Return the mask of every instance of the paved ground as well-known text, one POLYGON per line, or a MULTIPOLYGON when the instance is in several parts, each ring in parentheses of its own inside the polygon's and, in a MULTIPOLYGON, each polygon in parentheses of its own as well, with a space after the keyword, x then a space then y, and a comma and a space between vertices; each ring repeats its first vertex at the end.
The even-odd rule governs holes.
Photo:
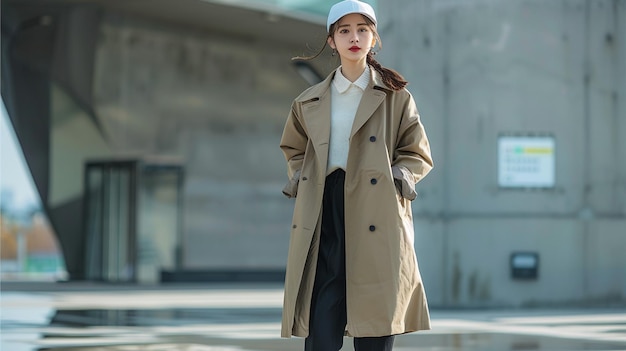
MULTIPOLYGON (((133 351, 137 350, 158 351, 221 351, 302 350, 302 338, 279 339, 282 296, 282 287, 278 285, 242 284, 140 288, 131 286, 46 284, 38 285, 3 283, 0 298, 1 314, 0 351, 33 351, 38 350, 71 351, 133 351)), ((626 309, 607 309, 547 310, 480 310, 466 311, 432 310, 433 330, 400 336, 396 340, 395 351, 423 350, 438 351, 567 350, 626 350, 626 309)), ((345 339, 344 350, 353 350, 350 338, 345 339)))

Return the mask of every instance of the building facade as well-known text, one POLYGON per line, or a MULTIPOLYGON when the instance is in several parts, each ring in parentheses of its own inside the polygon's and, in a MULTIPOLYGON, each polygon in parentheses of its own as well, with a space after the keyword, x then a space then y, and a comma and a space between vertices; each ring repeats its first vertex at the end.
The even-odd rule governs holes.
MULTIPOLYGON (((399 70, 408 80, 432 144, 435 168, 418 187, 420 195, 413 204, 418 258, 430 303, 434 306, 506 306, 623 304, 626 299, 626 116, 623 99, 626 92, 626 2, 615 0, 592 1, 402 0, 376 3, 383 45, 378 57, 383 65, 399 70)), ((305 12, 273 2, 259 2, 254 6, 197 0, 155 1, 152 9, 142 8, 125 1, 52 2, 3 1, 2 95, 47 212, 61 244, 71 279, 89 279, 91 251, 101 245, 89 243, 89 222, 86 218, 86 164, 94 160, 173 160, 184 169, 180 203, 181 227, 171 226, 166 217, 141 211, 143 232, 108 244, 122 245, 131 265, 141 261, 163 270, 208 280, 209 272, 283 272, 286 259, 293 202, 280 193, 286 179, 285 162, 277 144, 292 100, 313 81, 305 79, 290 57, 313 53, 325 43, 325 12, 332 2, 323 2, 324 10, 305 12), (162 251, 170 263, 162 268, 162 251)), ((326 52, 306 68, 318 78, 331 72, 339 63, 326 52)), ((157 190, 142 198, 144 205, 179 195, 157 190)), ((141 282, 133 268, 117 267, 130 280, 141 282)), ((115 194, 127 188, 116 186, 115 194)))

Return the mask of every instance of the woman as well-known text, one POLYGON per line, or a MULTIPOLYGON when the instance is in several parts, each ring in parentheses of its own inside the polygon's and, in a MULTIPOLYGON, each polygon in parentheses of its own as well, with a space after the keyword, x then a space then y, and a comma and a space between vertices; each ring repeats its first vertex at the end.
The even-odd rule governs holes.
POLYGON ((285 284, 282 337, 298 336, 305 337, 305 351, 333 351, 342 348, 344 334, 354 337, 355 350, 392 350, 394 335, 430 328, 429 312, 413 246, 413 227, 411 201, 416 197, 415 186, 433 167, 429 144, 412 96, 404 87, 407 83, 397 72, 383 67, 374 59, 372 49, 381 42, 376 30, 376 16, 371 6, 360 1, 346 0, 336 4, 329 10, 327 43, 340 58, 341 65, 322 82, 308 89, 295 99, 286 123, 280 145, 288 164, 289 181, 283 192, 289 197, 295 197, 295 203, 285 284))

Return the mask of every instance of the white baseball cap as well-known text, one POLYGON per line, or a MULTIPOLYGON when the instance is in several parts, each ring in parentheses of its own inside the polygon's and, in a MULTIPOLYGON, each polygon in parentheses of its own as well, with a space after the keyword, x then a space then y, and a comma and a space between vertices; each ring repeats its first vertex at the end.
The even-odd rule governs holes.
POLYGON ((359 1, 355 0, 344 0, 332 6, 329 12, 327 23, 327 31, 329 30, 331 25, 336 22, 344 16, 350 14, 354 13, 358 13, 367 16, 376 26, 377 22, 374 10, 370 5, 364 2, 359 1))

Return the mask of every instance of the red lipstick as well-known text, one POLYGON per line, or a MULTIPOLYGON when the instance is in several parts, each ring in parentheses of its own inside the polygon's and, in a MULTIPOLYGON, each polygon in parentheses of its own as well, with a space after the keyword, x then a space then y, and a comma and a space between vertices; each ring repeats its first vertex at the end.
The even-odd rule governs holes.
POLYGON ((355 52, 359 51, 360 49, 360 47, 356 46, 351 46, 353 47, 349 48, 350 51, 355 52))

